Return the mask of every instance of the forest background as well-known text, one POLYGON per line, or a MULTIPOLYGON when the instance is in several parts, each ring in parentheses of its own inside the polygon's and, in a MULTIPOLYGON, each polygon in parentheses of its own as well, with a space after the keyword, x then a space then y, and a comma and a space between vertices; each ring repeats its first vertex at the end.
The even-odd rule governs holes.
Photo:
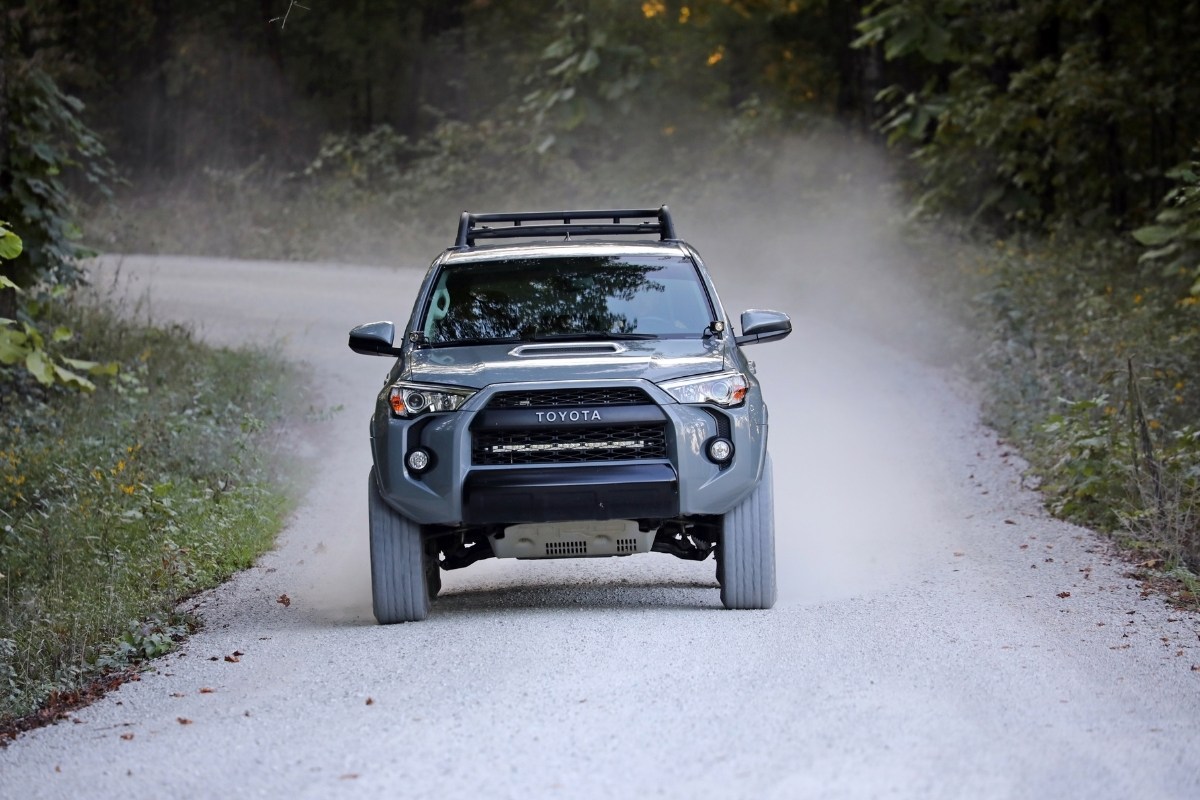
MULTIPOLYGON (((46 531, 45 508, 79 499, 27 487, 53 478, 28 472, 31 422, 89 387, 129 408, 158 363, 119 353, 115 317, 85 317, 69 297, 90 251, 138 252, 394 263, 396 252, 437 252, 463 207, 607 205, 617 199, 735 209, 755 216, 761 232, 787 228, 799 207, 833 224, 864 224, 854 198, 898 195, 903 213, 885 222, 902 230, 917 279, 971 335, 964 362, 982 389, 988 421, 1024 452, 1053 512, 1116 533, 1147 571, 1182 581, 1176 597, 1195 604, 1200 553, 1200 168, 1200 3, 1183 0, 652 0, 305 0, 121 0, 8 0, 0 14, 0 220, 6 258, 0 292, 0 376, 6 440, 0 443, 0 567, 10 621, 21 601, 17 578, 57 573, 21 562, 46 531)), ((54 663, 92 665, 104 632, 54 663)), ((123 639, 134 651, 176 624, 169 621, 123 639)), ((203 481, 221 483, 221 453, 206 453, 203 481)), ((0 631, 0 654, 16 664, 20 637, 0 631)), ((194 584, 170 578, 158 608, 194 584)), ((183 485, 156 474, 148 465, 147 488, 183 485)), ((142 518, 164 513, 151 491, 142 518)), ((104 475, 127 461, 106 457, 104 475)))

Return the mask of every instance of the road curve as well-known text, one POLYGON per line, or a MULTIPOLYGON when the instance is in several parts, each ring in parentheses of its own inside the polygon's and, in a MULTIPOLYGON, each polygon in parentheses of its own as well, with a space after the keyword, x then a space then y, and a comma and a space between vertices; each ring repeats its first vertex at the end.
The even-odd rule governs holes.
MULTIPOLYGON (((344 338, 352 324, 379 319, 406 320, 423 265, 402 268, 143 257, 105 260, 95 282, 129 298, 148 296, 153 319, 189 321, 211 342, 272 342, 306 367, 308 393, 296 398, 297 416, 331 410, 303 428, 312 486, 274 551, 226 585, 191 602, 206 625, 175 654, 65 723, 26 734, 0 753, 0 798, 271 797, 1062 798, 1200 798, 1200 622, 1141 592, 1095 534, 1048 519, 1021 481, 1020 464, 977 420, 974 403, 942 373, 863 332, 799 312, 792 338, 753 350, 772 410, 781 598, 768 613, 721 610, 712 562, 690 563, 655 554, 597 561, 487 562, 445 575, 443 594, 426 622, 381 628, 371 618, 366 538, 367 420, 387 362, 349 353, 344 338)), ((798 311, 787 291, 734 287, 748 304, 798 311)))

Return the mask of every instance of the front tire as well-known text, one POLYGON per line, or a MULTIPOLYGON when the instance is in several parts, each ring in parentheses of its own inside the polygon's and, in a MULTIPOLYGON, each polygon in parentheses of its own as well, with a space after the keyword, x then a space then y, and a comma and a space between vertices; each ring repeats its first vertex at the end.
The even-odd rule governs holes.
POLYGON ((728 609, 767 609, 773 606, 777 596, 774 538, 773 493, 773 467, 768 453, 762 476, 756 488, 733 509, 722 517, 717 549, 717 568, 723 606, 728 609))
MULTIPOLYGON (((368 491, 372 588, 374 616, 381 625, 422 620, 428 616, 433 595, 430 571, 438 569, 436 560, 429 557, 421 535, 420 526, 395 511, 383 500, 378 487, 375 470, 370 471, 368 491)), ((434 573, 438 583, 441 575, 434 573)))

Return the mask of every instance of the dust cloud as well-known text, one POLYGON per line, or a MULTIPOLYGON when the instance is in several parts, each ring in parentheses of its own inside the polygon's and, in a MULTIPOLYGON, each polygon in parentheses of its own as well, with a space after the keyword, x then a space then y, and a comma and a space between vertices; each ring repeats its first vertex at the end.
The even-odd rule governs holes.
POLYGON ((785 147, 771 180, 703 192, 702 197, 620 198, 587 195, 512 198, 511 208, 592 207, 670 204, 678 233, 699 250, 736 325, 741 310, 766 307, 791 314, 795 330, 787 340, 750 347, 770 409, 770 448, 775 464, 775 496, 780 602, 803 602, 861 592, 897 578, 927 555, 929 534, 950 526, 932 399, 927 397, 929 372, 953 363, 961 333, 939 309, 926 280, 929 270, 905 241, 884 155, 876 148, 837 134, 798 138, 785 147))
POLYGON ((810 601, 867 591, 895 580, 928 556, 929 537, 951 525, 938 440, 937 397, 929 397, 930 373, 953 364, 961 334, 933 299, 924 266, 901 234, 899 208, 887 191, 891 183, 882 156, 870 147, 840 140, 797 142, 788 163, 752 203, 680 210, 679 229, 700 251, 715 279, 727 312, 735 319, 746 308, 772 308, 790 313, 795 328, 789 339, 748 348, 770 408, 770 448, 775 464, 776 533, 780 602, 810 601))

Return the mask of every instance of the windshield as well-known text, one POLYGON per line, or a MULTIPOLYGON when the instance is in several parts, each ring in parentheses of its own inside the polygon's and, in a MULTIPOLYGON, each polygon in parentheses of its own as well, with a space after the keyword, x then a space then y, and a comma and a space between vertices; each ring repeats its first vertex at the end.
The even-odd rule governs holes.
POLYGON ((443 269, 426 307, 422 330, 426 342, 435 345, 497 340, 521 341, 588 336, 619 338, 701 338, 714 317, 693 262, 682 256, 646 256, 636 257, 588 256, 527 258, 446 265, 443 269))

